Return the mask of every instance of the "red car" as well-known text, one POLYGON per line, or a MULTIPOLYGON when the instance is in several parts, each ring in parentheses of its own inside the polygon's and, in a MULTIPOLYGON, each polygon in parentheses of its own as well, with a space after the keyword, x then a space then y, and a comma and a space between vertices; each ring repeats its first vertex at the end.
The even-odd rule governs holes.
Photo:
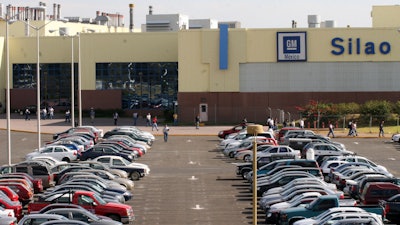
POLYGON ((4 186, 0 186, 0 191, 4 193, 4 194, 8 196, 8 198, 12 201, 19 201, 19 197, 10 187, 4 186))
POLYGON ((15 216, 18 220, 22 218, 23 214, 23 208, 21 202, 17 201, 12 201, 8 199, 2 198, 0 198, 0 206, 6 209, 12 209, 14 212, 15 216))
POLYGON ((28 180, 33 184, 34 192, 35 193, 39 193, 44 191, 42 181, 43 180, 34 178, 33 177, 26 173, 17 173, 17 172, 15 173, 3 174, 2 177, 17 178, 24 178, 28 180))
POLYGON ((33 193, 30 189, 30 188, 25 186, 24 184, 20 183, 8 182, 10 183, 3 183, 0 185, 9 187, 17 194, 18 194, 20 202, 22 202, 22 204, 26 204, 32 201, 33 197, 33 193))
POLYGON ((247 127, 250 123, 243 123, 236 125, 233 127, 229 129, 220 131, 218 134, 218 137, 224 139, 225 139, 227 135, 234 133, 237 133, 247 127))

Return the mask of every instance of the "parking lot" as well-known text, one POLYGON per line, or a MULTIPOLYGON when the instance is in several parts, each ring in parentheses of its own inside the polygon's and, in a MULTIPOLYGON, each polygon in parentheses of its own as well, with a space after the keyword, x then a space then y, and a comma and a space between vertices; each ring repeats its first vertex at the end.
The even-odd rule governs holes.
MULTIPOLYGON (((149 165, 151 169, 150 175, 135 183, 134 198, 127 203, 133 206, 136 217, 135 224, 248 224, 252 224, 252 196, 248 189, 249 185, 235 174, 234 160, 226 158, 215 148, 219 141, 216 135, 218 130, 215 130, 215 136, 203 135, 171 135, 167 143, 162 141, 162 137, 158 136, 150 152, 137 161, 149 165)), ((395 176, 400 176, 398 164, 400 146, 396 143, 392 143, 389 139, 367 138, 338 138, 334 140, 344 143, 349 151, 353 151, 360 155, 368 157, 377 163, 385 166, 395 176)), ((12 132, 13 151, 13 163, 22 160, 23 156, 36 147, 36 133, 12 132)), ((2 155, 5 155, 6 143, 6 132, 1 129, 0 134, 2 146, 2 155)), ((258 217, 259 224, 264 224, 264 216, 260 210, 258 217)), ((50 140, 52 135, 44 134, 42 140, 50 140)), ((7 163, 6 157, 0 157, 1 164, 7 163)))

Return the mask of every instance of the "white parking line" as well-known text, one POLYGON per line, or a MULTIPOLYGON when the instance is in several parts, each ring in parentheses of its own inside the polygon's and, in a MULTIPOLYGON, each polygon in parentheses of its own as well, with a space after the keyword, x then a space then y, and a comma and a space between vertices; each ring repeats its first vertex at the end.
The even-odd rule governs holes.
POLYGON ((205 209, 199 206, 201 205, 197 205, 193 208, 191 209, 200 210, 205 209))
POLYGON ((194 176, 192 176, 188 179, 191 180, 197 180, 199 179, 194 176))

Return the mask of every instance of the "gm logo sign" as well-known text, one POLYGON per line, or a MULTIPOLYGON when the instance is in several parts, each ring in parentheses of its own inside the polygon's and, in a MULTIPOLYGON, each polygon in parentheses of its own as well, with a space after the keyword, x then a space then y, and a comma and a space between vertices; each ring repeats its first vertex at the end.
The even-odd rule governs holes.
POLYGON ((280 61, 305 61, 307 60, 306 47, 306 32, 278 32, 277 35, 277 60, 280 61))

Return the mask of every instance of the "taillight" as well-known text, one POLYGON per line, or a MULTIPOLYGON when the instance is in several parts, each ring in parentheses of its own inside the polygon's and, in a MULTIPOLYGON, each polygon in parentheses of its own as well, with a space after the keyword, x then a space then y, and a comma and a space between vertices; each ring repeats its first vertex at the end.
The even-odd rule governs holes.
POLYGON ((77 151, 75 151, 74 150, 73 155, 77 155, 77 151))
POLYGON ((386 215, 390 210, 389 204, 386 204, 385 206, 384 213, 385 217, 386 215))
POLYGON ((343 193, 342 192, 339 198, 340 199, 344 199, 345 197, 343 193))
POLYGON ((13 221, 13 222, 10 223, 10 225, 17 225, 17 223, 13 221))

